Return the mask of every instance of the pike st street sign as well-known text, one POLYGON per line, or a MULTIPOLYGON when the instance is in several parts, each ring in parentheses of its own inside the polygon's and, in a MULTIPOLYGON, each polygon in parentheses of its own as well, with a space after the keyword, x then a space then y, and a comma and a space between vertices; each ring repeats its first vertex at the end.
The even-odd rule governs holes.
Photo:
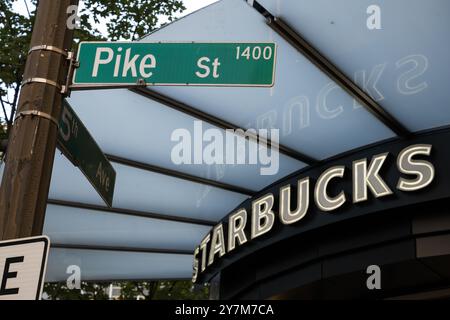
POLYGON ((116 172, 86 128, 68 103, 64 99, 59 125, 58 145, 62 152, 69 158, 71 162, 81 170, 109 207, 113 206, 112 205, 116 176, 116 172))
POLYGON ((125 87, 135 85, 181 85, 214 86, 256 86, 271 87, 274 82, 276 47, 275 43, 154 43, 132 42, 83 42, 79 44, 78 57, 79 67, 75 71, 73 79, 72 89, 94 87, 125 87))

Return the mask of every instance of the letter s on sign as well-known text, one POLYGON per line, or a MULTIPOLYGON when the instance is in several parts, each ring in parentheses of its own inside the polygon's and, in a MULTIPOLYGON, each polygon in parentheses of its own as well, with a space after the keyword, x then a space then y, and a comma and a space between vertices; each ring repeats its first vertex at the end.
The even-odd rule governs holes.
POLYGON ((197 77, 201 78, 205 78, 209 76, 210 72, 210 67, 202 63, 205 62, 210 62, 210 59, 207 57, 203 57, 198 60, 197 65, 200 68, 204 70, 204 73, 202 73, 198 71, 195 73, 197 77))
POLYGON ((71 127, 72 115, 69 110, 65 107, 63 107, 61 118, 63 123, 65 124, 66 128, 67 131, 65 133, 61 125, 59 130, 60 132, 60 134, 64 141, 68 142, 71 136, 71 127))
POLYGON ((413 160, 412 158, 417 155, 421 155, 430 156, 432 148, 432 145, 423 144, 419 144, 408 147, 399 154, 397 161, 397 165, 401 173, 409 175, 415 175, 416 179, 409 180, 402 178, 399 179, 397 187, 400 190, 409 192, 419 190, 428 186, 434 180, 435 172, 434 166, 430 162, 423 160, 413 160))

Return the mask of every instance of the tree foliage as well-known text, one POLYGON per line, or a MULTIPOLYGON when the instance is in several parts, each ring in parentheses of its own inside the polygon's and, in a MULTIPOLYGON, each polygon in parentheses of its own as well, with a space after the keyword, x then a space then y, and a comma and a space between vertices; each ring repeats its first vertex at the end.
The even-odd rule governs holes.
MULTIPOLYGON (((129 40, 136 40, 154 29, 158 24, 160 18, 165 17, 170 21, 174 20, 174 15, 183 11, 185 8, 182 1, 178 0, 122 0, 118 1, 102 0, 83 0, 86 8, 81 11, 81 18, 92 16, 96 24, 106 21, 106 25, 109 39, 114 41, 122 39, 129 40)), ((81 25, 85 24, 84 20, 81 25)))
POLYGON ((0 42, 2 46, 0 53, 0 102, 3 114, 3 120, 7 123, 8 129, 11 127, 16 107, 18 100, 18 96, 27 57, 27 52, 31 38, 31 31, 34 20, 34 16, 26 17, 18 13, 14 12, 12 7, 13 1, 9 0, 0 0, 0 42), (12 91, 12 98, 8 97, 8 90, 12 91))
POLYGON ((46 283, 44 287, 45 298, 49 300, 108 300, 109 298, 107 291, 109 284, 101 284, 87 283, 83 282, 81 290, 72 289, 68 289, 64 284, 58 283, 46 283))
MULTIPOLYGON (((173 20, 176 14, 180 13, 185 9, 182 0, 80 0, 79 12, 80 26, 75 32, 75 41, 107 40, 136 40, 158 27, 161 19, 173 20), (102 34, 98 29, 98 25, 106 25, 107 34, 102 34)), ((6 122, 8 132, 13 121, 18 101, 19 93, 29 47, 38 0, 20 0, 25 2, 30 11, 25 13, 16 12, 12 6, 19 0, 0 0, 0 42, 2 46, 0 50, 0 116, 0 122, 6 122)))
POLYGON ((118 284, 121 288, 121 294, 120 299, 127 300, 135 300, 138 296, 143 297, 147 300, 181 300, 179 299, 199 300, 208 299, 209 290, 207 286, 194 286, 191 281, 153 281, 151 282, 127 282, 118 284))
MULTIPOLYGON (((114 287, 120 288, 120 295, 115 299, 124 300, 156 300, 203 300, 208 299, 209 290, 207 286, 195 286, 189 281, 128 281, 126 282, 120 282, 112 283, 114 287)), ((91 283, 83 282, 81 285, 81 290, 69 289, 62 283, 49 283, 45 284, 44 291, 47 299, 52 300, 109 300, 108 294, 111 283, 91 283)))

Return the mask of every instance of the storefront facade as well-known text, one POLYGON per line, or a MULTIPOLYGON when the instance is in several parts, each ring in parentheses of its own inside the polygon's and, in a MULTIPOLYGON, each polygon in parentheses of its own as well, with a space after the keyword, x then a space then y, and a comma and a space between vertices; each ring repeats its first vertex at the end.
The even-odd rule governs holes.
MULTIPOLYGON (((449 276, 448 272, 450 248, 448 208, 450 172, 447 167, 450 154, 448 150, 449 129, 440 129, 418 134, 406 140, 392 141, 369 147, 333 159, 313 168, 309 168, 282 180, 245 202, 210 233, 205 246, 198 246, 195 264, 194 278, 220 283, 219 298, 257 299, 298 299, 392 298, 444 289, 448 286, 449 276), (331 180, 325 191, 328 197, 338 199, 338 194, 345 197, 338 207, 327 209, 318 207, 321 180, 335 168, 342 168, 343 174, 331 180), (361 159, 366 160, 367 193, 359 200, 354 195, 358 193, 358 175, 355 171, 361 159), (371 275, 369 266, 378 266, 381 278, 381 288, 369 289, 367 282, 371 275), (385 181, 388 192, 382 194, 375 184, 369 182, 375 175, 380 182, 385 181), (287 212, 279 203, 290 204, 291 222, 281 217, 280 212, 287 212), (292 187, 290 201, 283 200, 283 191, 288 186, 292 187), (256 236, 252 228, 257 229, 259 224, 266 228, 266 233, 256 236), (267 199, 273 198, 261 206, 270 205, 270 210, 266 207, 259 211, 258 199, 267 199), (316 186, 301 187, 301 181, 316 181, 316 186), (248 214, 236 223, 236 212, 244 211, 248 214), (236 231, 243 221, 247 223, 241 236, 236 231), (374 172, 381 154, 385 160, 374 172), (307 195, 309 201, 298 200, 307 195), (309 209, 302 208, 309 202, 309 209), (217 230, 223 230, 223 238, 217 230), (401 163, 408 158, 410 163, 401 163), (204 247, 206 256, 201 255, 204 247)), ((445 297, 445 292, 432 297, 445 297)))

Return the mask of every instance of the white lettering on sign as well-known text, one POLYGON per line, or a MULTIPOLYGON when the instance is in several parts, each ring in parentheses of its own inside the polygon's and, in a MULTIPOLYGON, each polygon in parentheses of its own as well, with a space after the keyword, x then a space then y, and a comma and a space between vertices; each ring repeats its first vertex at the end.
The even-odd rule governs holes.
POLYGON ((48 237, 38 237, 34 238, 20 239, 0 242, 0 300, 35 300, 40 299, 45 272, 49 243, 48 237))
POLYGON ((62 114, 61 117, 62 121, 66 127, 65 130, 61 125, 60 128, 60 134, 64 141, 68 141, 73 137, 76 139, 78 136, 78 123, 77 121, 67 107, 63 106, 62 114))
POLYGON ((252 48, 252 51, 250 47, 246 47, 241 53, 241 47, 237 45, 236 50, 236 60, 240 60, 241 57, 247 59, 245 60, 250 60, 250 58, 257 61, 258 59, 259 61, 262 56, 264 60, 268 60, 272 58, 273 52, 272 48, 269 46, 264 47, 263 50, 260 46, 256 46, 252 48))
POLYGON ((132 55, 131 48, 127 49, 124 56, 121 54, 124 48, 119 47, 116 52, 111 48, 99 47, 96 51, 92 73, 92 77, 97 77, 102 66, 106 66, 114 61, 114 71, 113 76, 116 77, 120 76, 125 77, 131 75, 132 77, 149 78, 154 74, 148 69, 152 69, 156 68, 157 62, 155 56, 151 54, 148 54, 142 57, 138 54, 132 55))
MULTIPOLYGON (((250 241, 272 231, 276 224, 280 222, 285 225, 294 225, 304 220, 308 213, 313 210, 317 213, 322 212, 332 212, 343 206, 347 201, 345 190, 351 190, 345 186, 349 181, 352 185, 353 203, 361 203, 369 201, 368 190, 372 193, 374 198, 388 197, 394 193, 382 178, 383 168, 389 162, 385 161, 391 154, 387 152, 378 155, 374 155, 370 161, 366 158, 355 160, 351 166, 352 174, 345 173, 349 166, 343 165, 336 165, 325 170, 317 179, 314 189, 312 185, 314 180, 307 176, 300 176, 294 187, 291 182, 281 187, 277 193, 270 192, 251 202, 251 213, 244 207, 231 214, 228 219, 228 232, 223 232, 222 222, 215 226, 211 232, 206 235, 200 245, 195 248, 193 282, 197 281, 198 275, 207 269, 215 261, 250 241), (310 208, 310 193, 313 189, 316 210, 310 208), (296 188, 296 192, 291 192, 291 188, 296 188), (209 262, 206 266, 206 258, 209 257, 209 262), (344 176, 349 176, 347 183, 344 176)), ((397 189, 402 192, 414 192, 428 187, 434 180, 436 175, 434 166, 431 162, 420 158, 432 156, 432 144, 415 144, 407 147, 400 151, 397 157, 397 168, 401 175, 397 181, 397 189)), ((380 275, 373 270, 373 277, 368 278, 368 288, 380 288, 380 282, 376 278, 380 275)))
POLYGON ((147 78, 151 77, 153 73, 151 72, 147 72, 147 69, 156 67, 156 60, 154 56, 150 54, 149 54, 145 56, 144 56, 140 64, 140 74, 145 77, 147 78))
POLYGON ((102 162, 100 162, 98 168, 97 167, 96 177, 100 183, 100 184, 105 191, 109 191, 110 181, 110 179, 105 170, 103 169, 102 162))
POLYGON ((126 52, 124 64, 123 69, 122 76, 125 77, 127 76, 129 70, 131 69, 132 75, 134 77, 138 76, 137 75, 136 66, 136 62, 139 57, 139 55, 135 55, 130 61, 131 49, 127 49, 126 52))
MULTIPOLYGON (((197 77, 202 78, 206 78, 210 75, 211 71, 210 65, 206 64, 211 62, 211 59, 207 57, 201 57, 197 62, 197 66, 203 71, 198 71, 195 73, 197 77)), ((213 75, 212 73, 213 78, 219 78, 218 68, 221 64, 218 58, 215 58, 212 64, 213 70, 213 75)))
POLYGON ((109 64, 113 59, 114 51, 110 48, 97 48, 96 53, 93 70, 92 75, 93 77, 97 77, 99 68, 100 65, 109 64), (107 53, 107 57, 103 59, 100 57, 102 57, 102 53, 107 53))

